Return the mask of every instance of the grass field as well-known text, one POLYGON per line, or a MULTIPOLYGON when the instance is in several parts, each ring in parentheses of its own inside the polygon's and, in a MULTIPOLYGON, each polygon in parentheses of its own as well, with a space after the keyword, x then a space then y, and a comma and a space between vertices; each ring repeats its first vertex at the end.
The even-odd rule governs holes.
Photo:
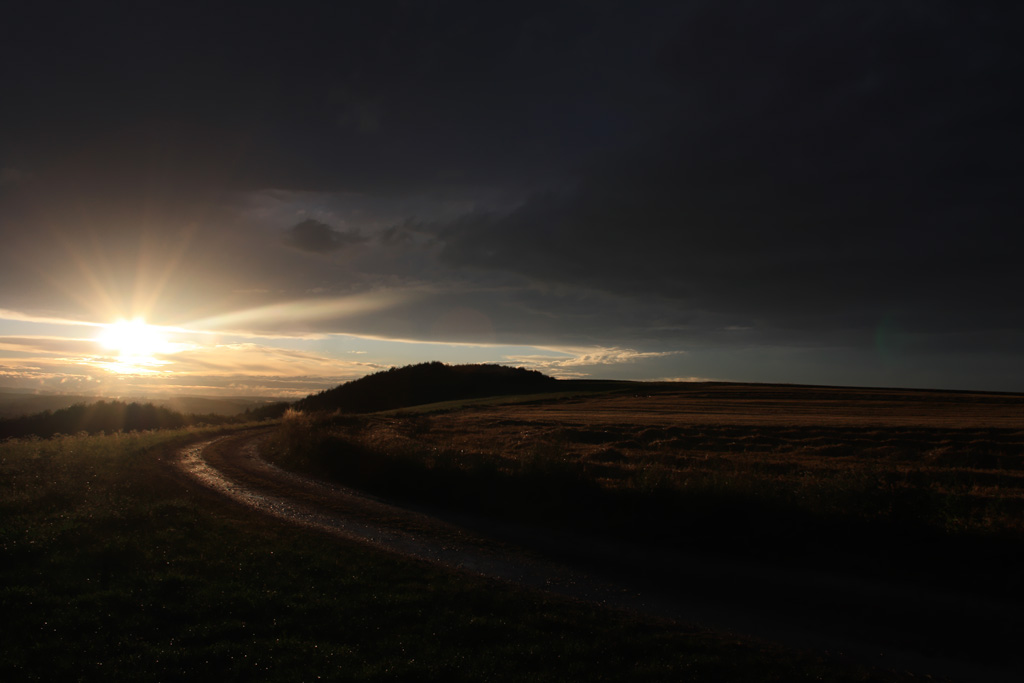
MULTIPOLYGON (((212 431, 157 432, 12 440, 0 444, 0 674, 2 680, 175 680, 189 678, 391 680, 914 680, 914 676, 865 670, 839 660, 796 654, 662 622, 519 592, 511 587, 443 571, 257 517, 194 486, 165 464, 177 447, 212 431)), ((277 460, 379 490, 487 515, 647 539, 657 544, 698 544, 735 557, 755 556, 942 582, 971 582, 973 591, 1019 601, 1023 400, 1016 396, 725 386, 648 387, 646 391, 524 400, 364 417, 289 415, 281 425, 277 460)))
POLYGON ((257 517, 196 487, 165 464, 175 448, 210 431, 157 432, 15 440, 0 443, 0 679, 8 681, 51 680, 399 680, 880 681, 915 680, 910 676, 866 670, 814 655, 800 655, 661 622, 523 593, 510 587, 438 570, 257 517))
POLYGON ((994 394, 736 385, 643 385, 644 390, 497 405, 362 417, 290 415, 283 422, 279 459, 289 466, 310 469, 353 485, 425 503, 474 513, 650 540, 663 545, 697 546, 721 553, 904 576, 916 582, 975 581, 980 592, 1021 594, 1016 568, 1021 566, 1024 535, 1024 396, 994 394))

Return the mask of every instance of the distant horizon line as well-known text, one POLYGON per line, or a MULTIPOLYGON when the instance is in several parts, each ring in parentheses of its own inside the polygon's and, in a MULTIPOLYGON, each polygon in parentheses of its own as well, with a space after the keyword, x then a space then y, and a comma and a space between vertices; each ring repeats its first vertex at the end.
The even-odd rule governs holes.
MULTIPOLYGON (((586 384, 598 383, 635 384, 721 385, 808 388, 846 390, 906 391, 934 393, 999 395, 1004 396, 1024 396, 1024 392, 982 389, 965 389, 926 387, 804 383, 794 382, 765 382, 711 379, 622 379, 600 378, 553 378, 560 382, 586 384)), ((155 393, 135 392, 114 393, 65 392, 27 387, 0 385, 0 394, 32 396, 58 396, 117 400, 126 398, 154 400, 169 400, 177 398, 279 402, 294 402, 324 390, 312 391, 301 396, 293 393, 288 395, 272 394, 222 394, 175 392, 159 392, 155 393)), ((338 383, 333 386, 341 386, 359 378, 338 383)))

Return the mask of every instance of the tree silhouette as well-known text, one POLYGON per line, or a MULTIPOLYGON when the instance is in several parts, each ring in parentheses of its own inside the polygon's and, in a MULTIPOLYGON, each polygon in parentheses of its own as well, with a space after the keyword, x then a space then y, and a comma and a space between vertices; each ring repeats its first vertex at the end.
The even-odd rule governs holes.
POLYGON ((297 409, 311 411, 341 410, 348 412, 369 412, 458 399, 552 391, 558 386, 558 381, 537 371, 487 364, 449 365, 435 361, 381 371, 302 399, 294 404, 297 409))

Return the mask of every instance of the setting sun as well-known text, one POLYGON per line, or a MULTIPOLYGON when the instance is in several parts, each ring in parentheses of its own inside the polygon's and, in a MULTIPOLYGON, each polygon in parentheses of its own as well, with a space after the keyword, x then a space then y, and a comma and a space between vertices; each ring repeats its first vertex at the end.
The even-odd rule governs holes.
POLYGON ((126 320, 121 320, 105 326, 102 332, 98 335, 97 339, 104 347, 118 352, 120 356, 135 357, 147 357, 159 352, 167 346, 167 340, 158 327, 146 324, 140 317, 130 321, 126 320))
POLYGON ((118 362, 111 368, 118 372, 145 372, 146 367, 164 364, 155 358, 156 354, 168 352, 170 345, 161 328, 147 324, 142 318, 136 318, 132 320, 121 320, 104 326, 95 340, 106 348, 118 353, 118 362))

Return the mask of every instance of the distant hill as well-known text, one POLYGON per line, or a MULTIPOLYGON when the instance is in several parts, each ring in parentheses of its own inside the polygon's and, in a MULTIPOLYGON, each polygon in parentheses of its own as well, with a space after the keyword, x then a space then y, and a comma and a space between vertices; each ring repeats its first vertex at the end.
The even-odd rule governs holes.
POLYGON ((128 401, 140 403, 151 403, 179 413, 190 414, 238 415, 263 408, 272 403, 274 399, 257 397, 208 397, 200 396, 130 397, 35 393, 28 390, 0 389, 0 419, 33 415, 46 411, 54 411, 80 404, 90 404, 100 401, 128 401))
POLYGON ((286 402, 271 403, 260 399, 235 399, 233 408, 231 399, 223 401, 216 399, 203 400, 186 397, 179 405, 229 409, 232 413, 210 411, 205 413, 185 413, 152 403, 128 402, 116 400, 82 401, 66 407, 13 417, 0 417, 0 439, 34 436, 45 438, 58 434, 96 433, 176 428, 195 425, 218 425, 279 418, 290 405, 286 402), (245 405, 251 406, 240 413, 235 409, 245 405))
POLYGON ((559 381, 536 371, 497 365, 449 365, 439 362, 431 362, 378 372, 307 397, 296 402, 293 407, 306 411, 321 411, 338 410, 357 413, 378 411, 452 400, 553 391, 560 387, 559 381))
POLYGON ((48 410, 57 410, 77 404, 95 402, 103 397, 85 395, 45 394, 36 394, 29 391, 20 391, 9 389, 0 389, 0 418, 9 418, 35 414, 48 410))
MULTIPOLYGON (((90 404, 78 404, 53 411, 46 411, 32 415, 0 420, 0 438, 21 437, 33 435, 45 438, 57 434, 75 434, 81 432, 91 433, 176 428, 199 422, 198 416, 188 416, 151 404, 98 401, 90 404)), ((204 421, 222 421, 226 419, 220 416, 207 416, 204 421)))
POLYGON ((214 397, 192 396, 170 396, 172 397, 147 399, 145 401, 184 414, 199 414, 238 415, 259 410, 277 401, 270 399, 251 397, 214 397))

